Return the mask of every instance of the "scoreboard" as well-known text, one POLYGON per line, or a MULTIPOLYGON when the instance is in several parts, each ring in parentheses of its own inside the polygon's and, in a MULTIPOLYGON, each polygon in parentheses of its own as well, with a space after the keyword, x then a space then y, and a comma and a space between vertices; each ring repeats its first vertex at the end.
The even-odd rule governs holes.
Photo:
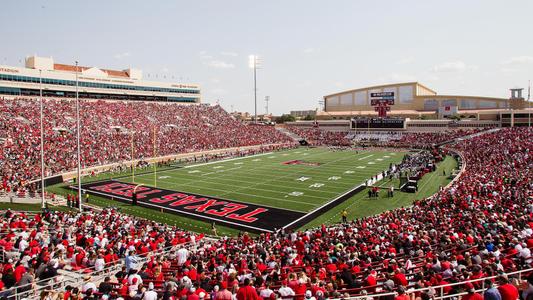
POLYGON ((380 92, 376 93, 370 93, 370 98, 371 106, 376 106, 380 104, 381 103, 385 103, 388 105, 394 105, 395 103, 394 104, 395 97, 394 92, 380 92))
POLYGON ((401 118, 352 118, 351 121, 351 129, 405 129, 405 119, 401 118))

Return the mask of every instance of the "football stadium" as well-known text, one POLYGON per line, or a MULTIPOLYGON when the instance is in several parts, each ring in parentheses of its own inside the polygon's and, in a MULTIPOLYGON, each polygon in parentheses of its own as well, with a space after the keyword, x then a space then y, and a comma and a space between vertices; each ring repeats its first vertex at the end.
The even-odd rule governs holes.
MULTIPOLYGON (((384 43, 381 28, 364 28, 370 50, 340 39, 361 53, 360 57, 346 56, 340 47, 311 47, 296 51, 295 39, 306 47, 312 40, 303 29, 287 26, 295 20, 313 31, 317 40, 331 46, 332 32, 306 17, 331 13, 330 25, 339 32, 363 30, 343 27, 347 18, 361 25, 366 23, 355 8, 398 18, 371 4, 338 3, 334 11, 305 2, 261 4, 265 24, 242 25, 249 15, 244 9, 229 10, 224 4, 208 1, 223 21, 197 3, 128 4, 106 3, 109 10, 101 11, 102 2, 82 4, 60 1, 51 4, 5 3, 0 19, 14 22, 17 11, 27 11, 33 18, 20 25, 32 39, 23 39, 15 26, 1 28, 12 41, 3 47, 0 70, 0 299, 13 300, 326 300, 428 300, 432 299, 499 300, 533 300, 533 134, 530 84, 527 77, 533 57, 525 55, 502 60, 497 71, 486 71, 495 65, 482 53, 515 55, 515 47, 492 49, 455 40, 465 53, 475 48, 476 65, 454 60, 427 68, 421 61, 437 61, 440 51, 434 43, 429 58, 426 51, 394 61, 388 56, 412 48, 405 38, 384 43), (164 26, 156 33, 151 28, 101 27, 88 16, 146 17, 145 21, 164 26), (266 59, 253 55, 248 69, 237 60, 250 49, 241 42, 251 29, 263 29, 264 40, 277 46, 263 45, 266 59), (41 30, 57 29, 59 15, 77 24, 61 27, 61 37, 42 38, 41 30), (425 85, 409 76, 384 76, 397 68, 405 69, 432 83, 425 85), (356 74, 349 68, 351 60, 373 66, 356 74), (204 24, 194 23, 196 10, 213 17, 204 24), (138 50, 109 55, 127 44, 138 50), (480 88, 463 83, 481 80, 488 82, 480 88), (23 55, 34 51, 53 52, 56 58, 41 54, 23 55), (361 85, 349 89, 340 80, 361 85), (266 106, 258 110, 258 92, 266 106), (189 8, 191 17, 175 13, 189 8), (281 15, 278 9, 301 14, 281 15), (199 43, 182 43, 192 36, 199 43), (109 42, 94 44, 95 36, 109 42), (80 16, 66 14, 67 10, 77 11, 80 16), (298 39, 285 30, 299 32, 298 39), (135 48, 140 41, 146 48, 135 48)), ((440 38, 469 31, 481 35, 485 32, 463 19, 455 19, 462 27, 441 28, 428 20, 421 30, 440 30, 440 38)), ((486 4, 486 18, 499 16, 506 4, 486 4)), ((457 15, 444 9, 452 3, 441 3, 436 19, 447 20, 457 15)), ((425 6, 420 3, 405 14, 421 16, 425 6)), ((390 22, 389 27, 399 26, 405 34, 410 25, 390 22)), ((517 27, 507 21, 505 35, 517 27)), ((520 14, 533 6, 524 0, 520 14)), ((450 52, 457 48, 442 44, 450 52)), ((465 10, 478 10, 466 4, 465 10)))

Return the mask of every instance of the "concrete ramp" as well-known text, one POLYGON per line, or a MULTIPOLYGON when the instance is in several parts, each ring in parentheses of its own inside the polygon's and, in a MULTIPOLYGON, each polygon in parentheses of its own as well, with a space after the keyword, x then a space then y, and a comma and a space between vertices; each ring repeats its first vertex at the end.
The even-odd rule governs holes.
POLYGON ((289 137, 296 142, 298 142, 303 139, 303 138, 290 131, 283 127, 280 127, 276 126, 275 128, 280 132, 284 134, 289 137))

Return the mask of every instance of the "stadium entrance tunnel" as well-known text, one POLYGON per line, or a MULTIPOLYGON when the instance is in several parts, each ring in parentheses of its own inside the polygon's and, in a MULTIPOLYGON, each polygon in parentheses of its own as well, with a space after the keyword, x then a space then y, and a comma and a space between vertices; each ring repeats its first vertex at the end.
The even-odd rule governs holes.
MULTIPOLYGON (((265 206, 202 195, 145 186, 140 186, 136 188, 136 184, 110 180, 82 184, 82 190, 91 194, 101 196, 126 203, 132 203, 134 188, 137 196, 137 205, 159 211, 161 210, 208 222, 212 222, 246 231, 258 233, 274 231, 302 219, 306 214, 301 212, 265 206)), ((72 186, 75 190, 78 187, 72 186)))

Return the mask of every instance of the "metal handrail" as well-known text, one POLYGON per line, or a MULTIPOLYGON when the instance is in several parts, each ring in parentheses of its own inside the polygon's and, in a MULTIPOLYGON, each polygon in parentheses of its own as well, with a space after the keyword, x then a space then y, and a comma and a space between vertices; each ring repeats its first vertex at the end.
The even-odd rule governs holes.
MULTIPOLYGON (((477 292, 482 292, 485 290, 485 286, 484 281, 487 279, 494 279, 499 277, 502 275, 493 276, 480 278, 476 279, 468 280, 460 282, 422 288, 419 289, 407 290, 406 293, 407 294, 430 291, 432 290, 439 291, 438 295, 434 295, 434 299, 443 299, 455 297, 466 294, 466 292, 462 292, 454 294, 446 295, 444 293, 444 289, 448 287, 459 286, 463 285, 467 283, 472 283, 481 282, 482 288, 474 290, 477 292)), ((398 292, 390 292, 384 293, 371 294, 346 298, 336 298, 332 300, 348 299, 353 300, 365 299, 369 297, 377 297, 388 296, 392 295, 396 296, 398 292)), ((519 280, 522 280, 522 274, 527 273, 533 272, 533 268, 530 268, 521 270, 502 274, 504 275, 515 278, 519 280), (512 275, 518 275, 517 278, 512 275)), ((498 285, 494 285, 495 287, 498 285)))
MULTIPOLYGON (((14 300, 19 300, 24 298, 31 299, 37 299, 41 291, 53 289, 52 290, 62 289, 70 284, 75 285, 85 276, 91 276, 95 282, 101 281, 106 277, 120 269, 121 269, 125 262, 124 258, 119 259, 119 260, 111 262, 102 270, 98 271, 94 270, 94 266, 74 271, 69 271, 59 275, 46 279, 44 279, 20 286, 15 286, 3 292, 14 292, 7 298, 14 300), (32 287, 30 290, 22 292, 17 292, 20 288, 32 287), (92 269, 91 273, 86 271, 92 269)), ((167 254, 179 248, 195 246, 196 244, 190 242, 152 251, 139 255, 141 258, 140 265, 145 264, 151 256, 156 255, 158 256, 167 254)))

